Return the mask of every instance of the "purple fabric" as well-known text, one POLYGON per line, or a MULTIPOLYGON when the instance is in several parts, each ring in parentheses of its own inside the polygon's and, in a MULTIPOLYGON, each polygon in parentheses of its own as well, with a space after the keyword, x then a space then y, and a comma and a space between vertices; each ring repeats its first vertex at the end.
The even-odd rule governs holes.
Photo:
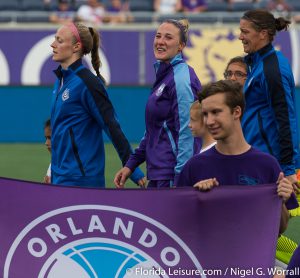
POLYGON ((249 151, 240 155, 224 155, 218 152, 215 147, 215 146, 205 152, 194 156, 187 162, 180 175, 179 181, 179 185, 184 186, 192 186, 199 181, 216 177, 220 185, 250 185, 263 184, 276 183, 281 170, 279 165, 275 158, 252 147, 249 151))
POLYGON ((193 10, 194 8, 202 6, 206 6, 206 1, 204 0, 182 0, 182 6, 189 9, 189 10, 193 10))
POLYGON ((190 106, 197 98, 197 93, 201 87, 200 82, 193 69, 187 65, 181 56, 181 54, 177 54, 169 63, 159 62, 155 63, 156 79, 146 105, 145 114, 145 120, 146 130, 145 135, 139 146, 131 156, 125 165, 132 170, 146 160, 147 172, 147 176, 149 180, 172 180, 176 186, 177 177, 186 161, 199 151, 199 141, 194 139, 188 126, 190 118, 190 106))
MULTIPOLYGON (((252 147, 249 151, 240 155, 224 155, 218 152, 215 147, 215 146, 205 152, 194 156, 188 161, 180 174, 178 181, 178 186, 192 186, 198 182, 205 179, 216 178, 220 185, 252 185, 276 183, 281 169, 276 159, 272 156, 266 153, 264 153, 252 147)), ((289 209, 298 208, 298 202, 294 193, 286 203, 286 207, 289 209)))
MULTIPOLYGON (((50 45, 54 38, 56 28, 49 30, 26 30, 22 28, 14 30, 0 30, 0 51, 7 63, 7 69, 9 73, 9 85, 27 85, 33 77, 38 79, 37 85, 52 85, 55 81, 54 77, 51 73, 56 64, 52 61, 52 50, 50 45), (31 68, 31 79, 24 78, 22 82, 22 71, 26 58, 35 62, 30 64, 31 68), (43 41, 49 36, 50 40, 43 41), (17 46, 22 45, 22 48, 17 46)), ((144 79, 147 85, 153 84, 155 76, 153 72, 153 63, 155 60, 153 53, 153 39, 155 35, 155 30, 145 31, 145 42, 142 42, 145 49, 145 57, 137 55, 137 51, 141 46, 139 31, 109 30, 100 31, 103 45, 103 52, 102 61, 106 58, 110 72, 111 82, 112 85, 145 85, 140 80, 139 70, 145 73, 144 79), (144 68, 140 68, 141 64, 145 64, 144 68), (120 45, 122 45, 122 51, 120 51, 120 45)), ((222 30, 217 34, 210 38, 210 32, 202 32, 202 28, 194 30, 200 34, 193 38, 195 41, 200 40, 206 43, 190 43, 186 50, 202 53, 201 56, 206 57, 211 50, 211 45, 210 40, 213 43, 230 43, 231 40, 236 40, 236 36, 229 36, 232 29, 228 27, 228 36, 225 37, 222 30)), ((288 59, 291 64, 298 65, 299 61, 297 53, 293 53, 291 44, 299 45, 299 30, 296 35, 291 37, 290 32, 279 32, 274 40, 274 45, 278 45, 278 47, 288 59)), ((208 68, 207 74, 209 74, 211 82, 218 79, 216 67, 213 67, 210 63, 210 59, 205 60, 205 68, 208 68)), ((1 59, 0 68, 1 75, 6 67, 5 63, 1 59)), ((219 59, 223 61, 225 68, 226 59, 218 55, 213 59, 219 59)), ((195 57, 193 55, 187 59, 188 63, 192 64, 195 57)), ((225 57, 230 58, 231 53, 224 52, 225 57)), ((299 84, 298 77, 295 76, 297 84, 299 84)))
MULTIPOLYGON (((57 269, 64 273, 68 270, 68 265, 77 265, 76 271, 88 271, 92 268, 99 277, 116 277, 110 273, 115 269, 120 270, 124 265, 131 270, 139 265, 136 261, 141 261, 162 270, 172 273, 172 277, 184 277, 182 273, 173 274, 181 269, 197 271, 206 275, 208 270, 220 271, 208 277, 237 277, 236 272, 245 270, 254 272, 251 277, 256 277, 257 271, 265 271, 273 266, 280 218, 281 204, 274 185, 255 187, 228 186, 216 188, 208 194, 189 188, 141 190, 137 189, 120 190, 71 188, 40 184, 1 178, 0 183, 0 217, 1 221, 0 230, 1 237, 0 268, 1 277, 25 277, 38 277, 42 273, 46 277, 55 277, 48 274, 57 269), (121 256, 132 249, 127 259, 121 256), (116 249, 122 252, 111 252, 116 249), (124 262, 131 261, 130 265, 124 262), (88 261, 89 267, 85 267, 88 261)), ((199 274, 193 274, 188 277, 206 277, 199 274)), ((73 277, 69 273, 58 277, 73 277)))

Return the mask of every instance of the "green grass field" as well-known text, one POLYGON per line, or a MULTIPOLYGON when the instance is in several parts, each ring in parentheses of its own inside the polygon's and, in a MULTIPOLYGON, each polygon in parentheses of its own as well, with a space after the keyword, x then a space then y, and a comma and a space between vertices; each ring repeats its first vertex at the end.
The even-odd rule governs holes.
MULTIPOLYGON (((5 177, 40 182, 42 181, 48 167, 50 160, 50 155, 43 144, 0 144, 0 176, 5 177)), ((115 174, 121 167, 121 163, 116 152, 111 144, 106 144, 106 181, 107 187, 114 187, 113 182, 113 178, 115 174)), ((290 220, 289 227, 285 234, 295 241, 300 244, 300 217, 295 217, 290 220)), ((130 181, 127 183, 127 187, 135 187, 137 186, 130 181)), ((145 168, 143 164, 142 169, 145 173, 145 168)))

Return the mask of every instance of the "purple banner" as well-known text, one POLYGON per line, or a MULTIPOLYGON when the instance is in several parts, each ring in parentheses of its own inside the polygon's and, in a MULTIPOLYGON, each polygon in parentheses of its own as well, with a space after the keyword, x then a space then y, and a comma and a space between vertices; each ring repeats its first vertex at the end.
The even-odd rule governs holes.
MULTIPOLYGON (((54 75, 51 71, 58 66, 52 60, 52 50, 50 46, 54 38, 55 30, 0 30, 0 85, 49 85, 54 83, 54 75)), ((155 77, 153 66, 155 59, 153 53, 153 42, 155 30, 112 30, 101 30, 101 40, 103 48, 100 52, 103 64, 101 71, 110 85, 151 85, 155 77)), ((187 61, 195 70, 203 84, 223 78, 224 69, 230 58, 239 55, 244 55, 242 45, 238 38, 240 30, 236 27, 224 27, 191 29, 188 43, 183 53, 187 61)), ((296 84, 300 85, 300 53, 298 45, 300 44, 300 30, 292 29, 288 32, 279 32, 273 44, 283 52, 290 62, 294 73, 296 84)), ((88 66, 90 57, 86 55, 86 62, 88 66)))
POLYGON ((281 205, 274 185, 250 187, 233 186, 219 187, 205 194, 190 188, 183 188, 164 190, 145 190, 131 189, 119 190, 107 189, 101 190, 51 186, 8 179, 0 179, 0 235, 0 247, 1 277, 46 277, 50 278, 67 277, 77 278, 94 277, 241 277, 246 271, 249 277, 270 277, 269 273, 274 265, 275 248, 278 234, 281 205))

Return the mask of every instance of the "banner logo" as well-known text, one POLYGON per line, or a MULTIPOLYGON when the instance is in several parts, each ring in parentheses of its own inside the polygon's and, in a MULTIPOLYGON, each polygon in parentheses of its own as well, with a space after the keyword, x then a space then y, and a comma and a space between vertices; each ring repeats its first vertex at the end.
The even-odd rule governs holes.
POLYGON ((184 269, 195 269, 202 270, 202 267, 188 246, 171 230, 157 221, 143 214, 130 210, 112 206, 90 205, 80 205, 61 208, 47 213, 36 218, 21 231, 11 246, 6 258, 3 277, 7 278, 12 276, 13 269, 18 269, 22 265, 38 265, 38 267, 26 269, 26 276, 31 277, 46 278, 71 277, 75 278, 96 277, 142 277, 145 271, 156 274, 148 277, 168 277, 173 270, 184 269))

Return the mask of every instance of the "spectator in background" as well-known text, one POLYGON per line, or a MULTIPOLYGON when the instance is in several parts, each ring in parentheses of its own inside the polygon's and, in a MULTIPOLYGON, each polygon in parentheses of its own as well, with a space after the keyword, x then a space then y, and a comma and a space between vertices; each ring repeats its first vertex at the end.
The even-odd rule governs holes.
MULTIPOLYGON (((57 77, 52 96, 51 119, 52 134, 51 141, 52 154, 51 167, 51 175, 52 183, 67 186, 78 185, 76 186, 103 188, 105 184, 104 170, 105 166, 105 158, 103 136, 103 130, 111 140, 124 166, 132 152, 131 147, 116 118, 114 109, 106 91, 104 79, 99 70, 101 63, 99 55, 99 35, 97 29, 77 23, 70 23, 59 28, 56 33, 55 39, 51 45, 53 52, 53 60, 61 65, 54 71, 57 77), (83 56, 91 52, 91 62, 96 74, 95 75, 81 63, 83 56)), ((145 185, 145 178, 142 172, 137 168, 131 179, 141 186, 145 185)))
POLYGON ((173 14, 181 11, 182 9, 181 4, 181 0, 154 0, 154 11, 161 14, 173 14))
POLYGON ((187 43, 189 25, 187 20, 172 20, 170 19, 163 22, 157 29, 153 45, 154 54, 157 61, 155 64, 156 79, 146 105, 145 118, 146 132, 139 146, 131 156, 126 164, 115 176, 114 182, 117 187, 124 187, 125 182, 137 166, 146 161, 147 175, 149 182, 148 187, 156 188, 176 186, 179 174, 186 161, 195 154, 199 152, 200 143, 199 140, 194 139, 188 126, 190 117, 189 112, 191 104, 197 99, 197 93, 201 88, 200 82, 194 71, 183 59, 182 52, 187 43))
POLYGON ((293 184, 297 192, 297 181, 295 169, 299 167, 300 160, 299 155, 297 123, 295 107, 295 87, 293 74, 288 61, 281 52, 274 49, 272 42, 277 31, 287 30, 290 22, 281 17, 276 18, 269 12, 265 10, 250 10, 243 15, 240 21, 240 34, 239 38, 242 42, 244 48, 244 52, 248 54, 245 58, 248 69, 248 74, 244 89, 246 104, 246 108, 242 120, 243 132, 248 143, 259 149, 276 157, 285 175, 293 184))
POLYGON ((71 22, 74 20, 75 11, 71 8, 68 0, 58 0, 57 5, 57 6, 54 11, 50 13, 49 20, 51 23, 64 24, 71 22))
POLYGON ((285 1, 287 0, 270 0, 267 4, 267 9, 273 13, 275 13, 279 16, 285 17, 289 16, 290 12, 292 11, 292 7, 285 1))
POLYGON ((80 21, 84 22, 88 24, 97 24, 95 25, 101 24, 104 20, 105 22, 105 7, 97 0, 87 0, 86 4, 82 4, 79 8, 77 12, 77 20, 80 21))
POLYGON ((207 5, 205 0, 181 0, 182 11, 185 13, 199 13, 204 11, 207 9, 207 5))
POLYGON ((107 16, 107 21, 111 23, 116 23, 131 22, 132 20, 132 18, 129 13, 129 1, 122 2, 121 0, 110 0, 109 4, 107 5, 106 10, 109 14, 107 16))
MULTIPOLYGON (((44 129, 44 135, 46 140, 45 141, 45 145, 50 154, 51 154, 51 126, 50 119, 49 119, 45 122, 44 129)), ((51 162, 47 170, 47 172, 43 180, 44 183, 51 183, 51 162)))

